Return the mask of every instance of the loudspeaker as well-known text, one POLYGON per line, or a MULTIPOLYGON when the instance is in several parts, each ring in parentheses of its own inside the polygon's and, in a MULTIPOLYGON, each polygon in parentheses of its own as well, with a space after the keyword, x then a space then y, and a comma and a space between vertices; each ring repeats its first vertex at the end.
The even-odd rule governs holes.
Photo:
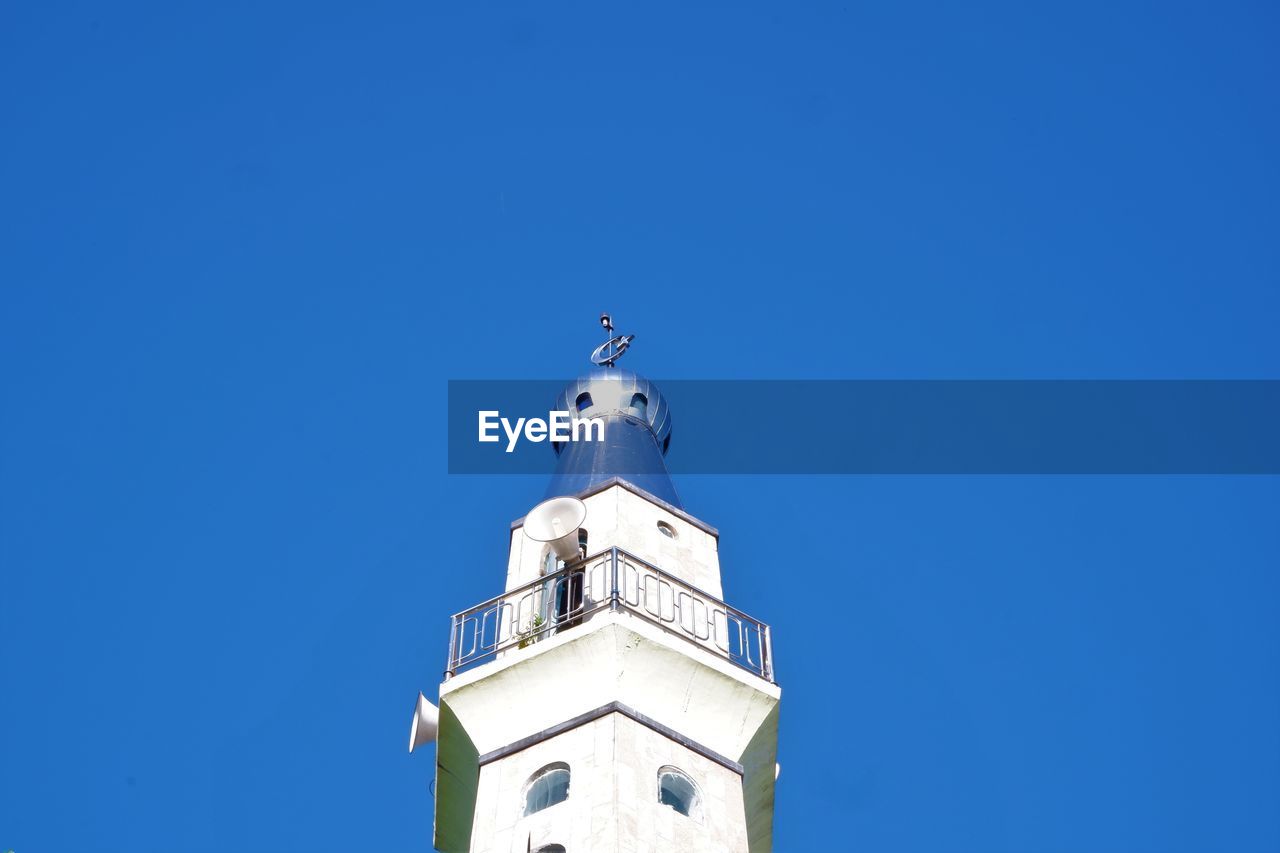
POLYGON ((525 518, 523 527, 526 536, 537 542, 548 543, 559 558, 567 563, 575 562, 581 558, 578 541, 578 532, 586 517, 586 506, 581 500, 571 497, 559 497, 547 500, 536 506, 525 518))
POLYGON ((411 726, 409 741, 409 753, 413 752, 415 748, 436 740, 438 731, 439 713, 438 709, 420 691, 411 726))

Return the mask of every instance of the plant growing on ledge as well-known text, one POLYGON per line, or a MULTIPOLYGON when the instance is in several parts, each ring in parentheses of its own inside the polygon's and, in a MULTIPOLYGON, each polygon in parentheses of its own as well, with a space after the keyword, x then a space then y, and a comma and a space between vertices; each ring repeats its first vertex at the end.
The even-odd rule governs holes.
POLYGON ((544 616, 539 615, 534 615, 531 626, 527 631, 520 632, 516 635, 520 638, 518 642, 518 648, 522 649, 536 641, 537 636, 545 622, 544 616))

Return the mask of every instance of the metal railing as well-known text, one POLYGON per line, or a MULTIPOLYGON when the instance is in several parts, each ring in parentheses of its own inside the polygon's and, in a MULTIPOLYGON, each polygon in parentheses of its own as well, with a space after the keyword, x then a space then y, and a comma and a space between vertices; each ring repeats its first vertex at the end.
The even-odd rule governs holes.
POLYGON ((628 612, 714 653, 767 680, 773 681, 770 627, 667 572, 617 548, 611 548, 452 616, 446 678, 477 664, 528 646, 582 624, 594 614, 604 610, 628 612))

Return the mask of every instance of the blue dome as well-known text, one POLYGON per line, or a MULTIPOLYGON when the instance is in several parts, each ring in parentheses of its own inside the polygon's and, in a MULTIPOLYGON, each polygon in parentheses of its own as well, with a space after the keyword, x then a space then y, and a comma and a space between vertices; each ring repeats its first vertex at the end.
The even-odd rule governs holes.
POLYGON ((632 371, 610 367, 596 370, 570 383, 558 396, 553 409, 575 413, 578 417, 602 419, 605 425, 604 441, 574 441, 552 444, 560 459, 547 491, 547 497, 578 494, 615 478, 621 479, 678 508, 682 506, 664 462, 671 435, 671 414, 667 402, 655 385, 632 371))

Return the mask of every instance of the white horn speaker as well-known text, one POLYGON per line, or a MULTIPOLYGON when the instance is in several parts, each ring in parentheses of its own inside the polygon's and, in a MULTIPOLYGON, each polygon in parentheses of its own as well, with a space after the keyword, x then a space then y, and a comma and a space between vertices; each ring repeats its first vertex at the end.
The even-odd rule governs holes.
POLYGON ((586 517, 586 506, 581 500, 571 497, 557 497, 542 502, 529 512, 524 521, 524 533, 535 542, 548 543, 559 558, 567 563, 580 559, 578 532, 586 517))
POLYGON ((420 691, 411 726, 409 741, 409 752, 411 753, 418 747, 435 740, 438 732, 439 710, 420 691))

